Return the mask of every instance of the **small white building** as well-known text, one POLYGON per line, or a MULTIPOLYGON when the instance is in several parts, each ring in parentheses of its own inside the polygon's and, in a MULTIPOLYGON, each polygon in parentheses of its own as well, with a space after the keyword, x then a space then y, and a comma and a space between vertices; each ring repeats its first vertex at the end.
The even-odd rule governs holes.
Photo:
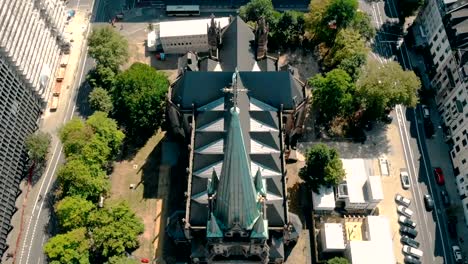
POLYGON ((374 209, 383 198, 383 191, 380 176, 369 176, 372 172, 371 165, 373 161, 361 159, 342 159, 344 169, 346 173, 345 182, 339 185, 337 195, 338 199, 345 201, 345 210, 353 210, 374 209))
MULTIPOLYGON (((208 26, 210 25, 211 19, 196 19, 194 20, 188 20, 172 21, 160 22, 157 37, 159 40, 165 53, 170 54, 184 54, 190 51, 197 52, 206 52, 209 50, 208 39, 208 26)), ((226 27, 229 23, 229 17, 223 17, 221 18, 215 18, 215 23, 222 29, 226 27)))
POLYGON ((339 223, 325 223, 322 227, 320 231, 321 242, 322 252, 332 252, 343 251, 346 249, 344 229, 343 224, 339 223))
POLYGON ((312 196, 313 206, 314 211, 333 211, 336 205, 335 200, 335 195, 334 191, 332 187, 328 188, 324 186, 321 186, 318 191, 320 193, 312 192, 312 196))
POLYGON ((396 259, 394 254, 390 224, 388 218, 381 216, 367 216, 364 223, 365 227, 365 232, 363 229, 362 240, 355 240, 349 241, 346 248, 345 255, 351 262, 353 264, 373 264, 377 263, 382 264, 396 264, 396 259))

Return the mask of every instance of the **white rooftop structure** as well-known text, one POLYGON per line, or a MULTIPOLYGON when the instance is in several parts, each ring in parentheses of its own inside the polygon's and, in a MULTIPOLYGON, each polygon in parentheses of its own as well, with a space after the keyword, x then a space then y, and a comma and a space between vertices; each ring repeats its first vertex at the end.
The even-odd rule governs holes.
POLYGON ((390 224, 388 218, 381 216, 369 216, 366 218, 367 240, 365 241, 350 241, 347 249, 346 256, 350 259, 352 264, 373 264, 377 263, 382 264, 395 264, 396 260, 393 249, 392 237, 390 229, 390 224))
MULTIPOLYGON (((161 38, 168 37, 173 37, 193 35, 207 35, 207 28, 210 24, 211 20, 210 18, 207 19, 184 20, 176 21, 170 21, 160 22, 160 31, 159 35, 161 38)), ((220 18, 215 18, 216 25, 219 23, 221 28, 226 27, 229 23, 229 17, 222 17, 220 18)))
POLYGON ((369 186, 368 191, 369 199, 373 201, 379 201, 384 199, 384 196, 383 189, 381 181, 380 176, 369 176, 368 180, 368 184, 369 186))
POLYGON ((335 206, 335 196, 334 191, 332 187, 328 188, 322 185, 319 189, 319 193, 313 192, 312 191, 312 196, 313 206, 314 210, 327 210, 329 211, 334 210, 335 206))
POLYGON ((339 223, 325 223, 321 231, 322 250, 326 252, 339 251, 343 251, 346 247, 345 242, 345 238, 344 233, 343 224, 339 223))

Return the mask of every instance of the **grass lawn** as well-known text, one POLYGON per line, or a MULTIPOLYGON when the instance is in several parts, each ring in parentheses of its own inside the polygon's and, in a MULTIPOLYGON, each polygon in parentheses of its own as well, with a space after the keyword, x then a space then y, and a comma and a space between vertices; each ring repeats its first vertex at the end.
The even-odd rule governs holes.
POLYGON ((166 166, 161 166, 161 154, 162 144, 165 132, 159 132, 149 139, 145 146, 138 150, 135 155, 131 160, 124 160, 115 164, 113 173, 111 175, 111 189, 110 202, 120 199, 126 200, 135 213, 142 219, 145 226, 144 232, 140 237, 140 247, 132 254, 139 258, 147 258, 151 260, 158 256, 161 256, 164 238, 165 214, 165 207, 169 186, 170 167, 166 166), (136 186, 132 189, 129 187, 132 183, 136 186))

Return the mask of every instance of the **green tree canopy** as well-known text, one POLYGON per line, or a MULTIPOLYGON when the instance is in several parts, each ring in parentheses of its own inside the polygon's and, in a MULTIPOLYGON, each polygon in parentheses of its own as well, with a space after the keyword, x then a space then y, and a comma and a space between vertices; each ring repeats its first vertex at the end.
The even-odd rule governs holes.
POLYGON ((26 139, 25 143, 29 158, 34 161, 34 162, 39 163, 44 161, 49 151, 51 141, 51 137, 50 134, 43 132, 39 131, 37 132, 29 135, 26 139))
POLYGON ((97 64, 105 67, 110 69, 114 72, 117 72, 120 66, 127 61, 128 57, 128 43, 126 39, 110 26, 105 26, 94 29, 88 39, 89 52, 90 56, 96 60, 97 64))
POLYGON ((313 87, 313 106, 318 107, 325 121, 329 121, 335 117, 340 116, 353 111, 353 95, 355 91, 355 87, 350 76, 344 71, 340 69, 335 69, 322 76, 320 73, 309 80, 309 84, 313 87))
POLYGON ((420 80, 413 71, 404 71, 397 62, 391 61, 381 66, 375 62, 371 61, 364 67, 362 75, 357 83, 357 94, 365 111, 365 115, 368 119, 373 120, 383 117, 386 109, 391 109, 397 104, 402 104, 409 107, 414 107, 418 101, 418 91, 421 86, 420 80))
POLYGON ((67 196, 56 204, 55 210, 60 225, 63 231, 69 231, 81 227, 86 227, 87 223, 87 218, 89 214, 95 207, 93 203, 79 196, 67 196))
POLYGON ((367 59, 367 55, 363 53, 358 53, 353 55, 342 60, 338 66, 338 68, 343 70, 346 72, 352 77, 353 81, 356 81, 359 77, 361 72, 361 68, 366 64, 367 59))
POLYGON ((245 5, 240 7, 239 12, 240 17, 245 21, 252 21, 256 22, 259 18, 263 16, 270 27, 274 26, 277 22, 280 16, 279 12, 275 11, 271 0, 252 0, 245 5))
POLYGON ((83 160, 77 158, 69 160, 62 166, 58 172, 57 177, 61 191, 65 195, 77 195, 89 200, 97 201, 99 195, 107 193, 109 189, 109 182, 104 171, 100 168, 95 166, 91 166, 85 163, 83 160))
POLYGON ((354 18, 357 11, 358 5, 358 0, 331 0, 330 4, 327 8, 324 18, 322 22, 327 24, 328 26, 330 22, 335 22, 337 29, 346 28, 354 18))
POLYGON ((369 15, 361 11, 358 11, 350 22, 349 27, 359 32, 362 37, 368 41, 369 41, 375 38, 376 32, 375 28, 374 27, 371 22, 371 19, 369 15))
POLYGON ((49 259, 51 264, 89 264, 89 249, 90 245, 89 241, 86 236, 86 228, 78 228, 64 234, 60 234, 53 237, 45 244, 44 249, 45 254, 47 255, 49 259))
POLYGON ((326 14, 327 9, 330 4, 331 0, 315 0, 310 2, 309 7, 309 12, 304 16, 305 22, 305 36, 310 39, 319 41, 324 41, 323 31, 328 29, 322 27, 322 22, 326 14))
POLYGON ((95 68, 89 72, 86 78, 90 85, 94 88, 101 87, 107 90, 109 90, 112 86, 115 80, 116 76, 116 72, 113 68, 107 67, 101 64, 97 64, 95 68))
POLYGON ((274 43, 276 46, 280 46, 284 48, 289 48, 298 46, 301 44, 304 33, 304 13, 301 12, 288 10, 282 13, 281 14, 277 24, 273 27, 270 27, 270 36, 269 46, 270 48, 274 43))
POLYGON ((319 143, 307 150, 306 157, 306 165, 300 170, 299 174, 301 178, 311 185, 315 192, 318 190, 318 186, 322 185, 331 186, 336 186, 343 181, 346 174, 336 149, 329 147, 323 143, 319 143))
POLYGON ((125 135, 122 131, 118 129, 117 123, 112 119, 107 116, 107 113, 97 111, 87 119, 86 124, 91 127, 93 131, 99 138, 99 139, 103 141, 106 146, 109 146, 113 155, 117 154, 122 143, 125 137, 125 135))
POLYGON ((105 257, 109 257, 115 255, 122 255, 128 250, 135 249, 138 245, 138 235, 144 231, 144 227, 142 222, 131 210, 126 202, 121 202, 114 205, 98 210, 93 211, 88 218, 90 224, 89 225, 94 243, 94 250, 105 257))
POLYGON ((137 135, 149 136, 158 128, 162 125, 165 108, 165 99, 169 84, 168 80, 164 73, 157 71, 150 66, 140 63, 134 63, 129 69, 119 74, 111 93, 115 110, 115 115, 124 126, 130 135, 137 135))
POLYGON ((328 260, 327 263, 328 264, 349 264, 349 262, 346 258, 340 257, 335 257, 333 258, 328 260))
POLYGON ((74 155, 80 155, 84 147, 88 142, 93 133, 91 129, 87 126, 85 124, 80 118, 75 117, 64 125, 59 132, 59 136, 63 144, 64 152, 67 157, 74 155))
POLYGON ((363 39, 359 33, 353 29, 344 29, 340 30, 336 37, 334 44, 324 59, 324 64, 329 68, 334 68, 338 66, 343 60, 351 58, 360 54, 367 55, 368 50, 363 39))
POLYGON ((110 257, 106 264, 138 264, 140 263, 138 260, 127 257, 123 255, 124 256, 114 256, 110 257))
POLYGON ((109 95, 108 91, 100 87, 95 87, 89 95, 88 100, 90 105, 93 110, 98 111, 109 113, 112 111, 113 107, 111 96, 109 95))

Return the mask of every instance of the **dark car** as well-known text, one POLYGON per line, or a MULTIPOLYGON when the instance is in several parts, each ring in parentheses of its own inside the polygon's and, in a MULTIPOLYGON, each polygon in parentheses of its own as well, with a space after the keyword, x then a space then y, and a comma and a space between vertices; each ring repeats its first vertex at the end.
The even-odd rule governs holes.
POLYGON ((450 206, 450 199, 447 192, 444 190, 442 190, 441 193, 442 201, 445 207, 446 205, 446 207, 450 206))
POLYGON ((444 175, 442 169, 438 167, 434 169, 434 173, 437 184, 442 185, 444 185, 445 181, 444 179, 444 175))
POLYGON ((408 255, 406 255, 404 259, 404 262, 407 264, 421 264, 422 262, 418 259, 412 256, 408 255))
POLYGON ((425 194, 427 195, 424 195, 424 203, 427 211, 432 211, 434 208, 434 202, 432 198, 429 194, 425 194))
POLYGON ((456 229, 457 222, 457 218, 454 216, 449 216, 448 219, 448 231, 451 238, 453 239, 457 238, 457 227, 456 229))
POLYGON ((415 248, 419 248, 420 244, 420 243, 406 235, 403 235, 400 240, 403 244, 406 244, 415 248))
POLYGON ((403 227, 400 227, 399 231, 403 234, 405 234, 409 236, 410 237, 414 238, 416 237, 418 233, 417 230, 414 229, 406 226, 401 226, 403 227))
POLYGON ((435 130, 433 122, 431 120, 427 119, 428 120, 424 120, 424 131, 427 138, 432 138, 434 136, 435 132, 435 130))

